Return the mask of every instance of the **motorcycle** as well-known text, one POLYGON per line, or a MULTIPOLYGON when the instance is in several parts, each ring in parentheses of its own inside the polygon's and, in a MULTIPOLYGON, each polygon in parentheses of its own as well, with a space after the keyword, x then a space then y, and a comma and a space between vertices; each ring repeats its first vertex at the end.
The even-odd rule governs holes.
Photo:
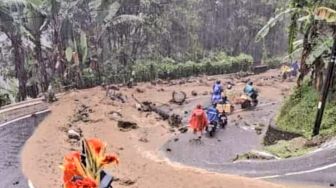
POLYGON ((220 118, 216 121, 211 121, 207 128, 206 127, 206 131, 210 137, 213 137, 215 134, 218 128, 220 128, 225 129, 226 125, 227 125, 228 121, 227 117, 225 113, 223 113, 218 117, 220 118))
POLYGON ((258 95, 259 94, 255 93, 253 94, 249 97, 245 96, 246 97, 242 97, 243 101, 241 104, 241 108, 244 109, 252 108, 257 106, 258 104, 258 98, 257 100, 258 95))

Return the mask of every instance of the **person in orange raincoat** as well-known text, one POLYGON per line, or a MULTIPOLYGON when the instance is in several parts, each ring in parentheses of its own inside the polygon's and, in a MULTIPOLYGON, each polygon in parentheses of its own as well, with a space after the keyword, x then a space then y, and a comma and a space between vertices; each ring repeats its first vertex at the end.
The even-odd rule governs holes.
MULTIPOLYGON (((197 105, 197 106, 193 111, 191 117, 189 121, 189 127, 192 128, 194 134, 197 134, 197 132, 200 132, 202 136, 204 129, 208 126, 208 122, 206 114, 202 108, 202 106, 201 105, 197 105)), ((201 135, 200 137, 198 138, 201 138, 201 135)))

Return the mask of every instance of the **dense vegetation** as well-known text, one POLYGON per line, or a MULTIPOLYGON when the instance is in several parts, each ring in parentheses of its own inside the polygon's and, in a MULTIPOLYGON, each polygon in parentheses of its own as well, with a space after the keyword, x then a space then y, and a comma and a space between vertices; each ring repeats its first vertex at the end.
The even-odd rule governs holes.
MULTIPOLYGON (((287 131, 297 133, 309 138, 311 137, 317 110, 318 96, 318 91, 314 88, 309 85, 307 81, 300 88, 296 88, 293 93, 286 101, 279 114, 277 118, 277 124, 279 128, 287 131)), ((332 100, 328 104, 325 111, 324 116, 321 127, 321 134, 325 136, 332 135, 336 133, 336 125, 335 127, 336 119, 336 106, 335 108, 336 101, 332 100)))
MULTIPOLYGON (((332 45, 336 42, 336 1, 332 0, 321 1, 305 0, 291 0, 288 4, 287 8, 269 21, 259 32, 257 36, 257 41, 268 34, 269 29, 273 26, 286 15, 291 17, 288 35, 289 40, 288 45, 289 58, 298 57, 301 59, 300 75, 297 82, 297 87, 294 92, 287 100, 282 108, 280 113, 277 118, 277 123, 280 128, 288 131, 302 134, 306 137, 310 137, 316 116, 318 99, 323 87, 322 87, 326 80, 326 64, 330 62, 332 45), (305 78, 307 81, 303 82, 305 78)), ((336 122, 335 115, 336 111, 335 100, 336 77, 334 73, 331 92, 330 92, 321 131, 322 135, 332 135, 336 133, 335 122, 336 122)))
POLYGON ((36 97, 38 93, 46 91, 49 85, 53 85, 59 88, 70 87, 81 88, 103 83, 122 82, 129 80, 132 71, 136 71, 136 79, 141 81, 166 77, 161 75, 175 74, 168 76, 174 78, 204 73, 211 74, 226 73, 246 69, 246 63, 259 62, 264 58, 283 55, 286 47, 286 36, 283 29, 283 24, 276 26, 271 34, 260 42, 255 42, 254 37, 258 31, 274 13, 283 1, 264 0, 248 1, 200 0, 77 0, 70 1, 51 0, 9 0, 0 2, 0 39, 1 44, 0 62, 0 80, 16 80, 18 90, 13 90, 6 84, 1 86, 1 93, 15 93, 17 100, 24 100, 27 96, 36 97), (152 75, 144 75, 148 71, 152 75))

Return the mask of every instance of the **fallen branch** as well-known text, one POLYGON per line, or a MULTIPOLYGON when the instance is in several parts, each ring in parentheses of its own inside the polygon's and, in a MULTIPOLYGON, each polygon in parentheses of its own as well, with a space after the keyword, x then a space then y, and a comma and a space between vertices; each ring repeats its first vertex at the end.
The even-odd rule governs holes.
POLYGON ((147 112, 154 112, 160 116, 163 120, 168 120, 169 125, 174 126, 172 127, 177 127, 181 124, 182 120, 182 119, 179 115, 175 114, 170 114, 159 108, 153 103, 148 101, 142 102, 140 102, 132 93, 132 97, 136 102, 137 109, 140 111, 147 112))

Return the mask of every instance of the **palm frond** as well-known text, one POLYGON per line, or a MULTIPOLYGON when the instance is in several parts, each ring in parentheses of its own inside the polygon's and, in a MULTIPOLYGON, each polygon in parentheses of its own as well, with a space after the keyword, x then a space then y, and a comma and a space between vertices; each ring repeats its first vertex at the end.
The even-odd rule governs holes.
POLYGON ((274 17, 270 18, 270 19, 267 23, 262 29, 260 29, 256 36, 256 42, 259 42, 262 38, 266 37, 272 27, 274 27, 279 21, 283 20, 285 16, 294 11, 298 9, 295 8, 289 8, 281 12, 274 17))
POLYGON ((313 64, 317 58, 319 58, 324 54, 329 54, 331 53, 331 49, 333 44, 333 40, 331 37, 327 39, 325 39, 321 41, 314 47, 312 51, 309 55, 306 61, 307 64, 313 64))
POLYGON ((315 11, 315 13, 316 19, 323 20, 329 23, 333 23, 336 22, 336 10, 330 9, 332 8, 324 7, 318 7, 315 11))

